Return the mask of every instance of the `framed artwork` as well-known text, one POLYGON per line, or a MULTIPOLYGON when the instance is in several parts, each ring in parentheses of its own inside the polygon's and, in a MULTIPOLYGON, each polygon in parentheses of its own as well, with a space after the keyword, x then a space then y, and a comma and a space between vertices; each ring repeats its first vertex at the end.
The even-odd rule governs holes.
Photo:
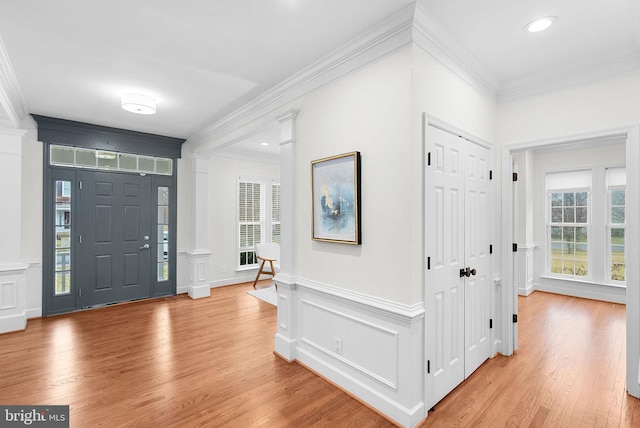
POLYGON ((360 222, 360 152, 351 152, 317 160, 311 162, 312 202, 312 240, 358 245, 361 243, 360 222))

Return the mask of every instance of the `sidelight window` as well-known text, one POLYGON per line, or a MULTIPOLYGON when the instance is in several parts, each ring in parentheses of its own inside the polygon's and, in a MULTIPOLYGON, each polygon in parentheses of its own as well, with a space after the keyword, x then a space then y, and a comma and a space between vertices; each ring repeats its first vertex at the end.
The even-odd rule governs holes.
POLYGON ((169 249, 170 239, 174 239, 169 235, 169 217, 170 213, 169 206, 169 187, 158 187, 157 202, 157 224, 157 243, 157 281, 165 281, 169 280, 169 249))
POLYGON ((57 180, 55 184, 55 246, 54 253, 55 255, 54 295, 62 295, 71 293, 71 226, 71 181, 57 180))

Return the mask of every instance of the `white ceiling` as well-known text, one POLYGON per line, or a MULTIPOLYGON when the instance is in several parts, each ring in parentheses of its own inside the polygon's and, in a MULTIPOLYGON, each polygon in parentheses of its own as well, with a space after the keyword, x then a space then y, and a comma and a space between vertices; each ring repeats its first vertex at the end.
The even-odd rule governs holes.
MULTIPOLYGON (((0 35, 19 90, 22 94, 25 112, 177 137, 189 138, 233 111, 410 4, 410 0, 143 0, 98 2, 82 0, 0 0, 0 35), (119 97, 124 92, 142 92, 157 98, 159 112, 152 116, 133 115, 119 108, 119 97)), ((539 0, 526 2, 509 0, 419 0, 445 32, 444 46, 458 46, 456 53, 465 65, 474 64, 497 96, 545 81, 558 81, 598 70, 608 72, 640 68, 640 2, 636 0, 539 0), (553 15, 559 18, 556 25, 544 33, 530 34, 523 31, 524 25, 535 17, 553 15)), ((12 118, 6 106, 0 110, 0 121, 12 118)), ((0 79, 0 89, 7 84, 0 79)))

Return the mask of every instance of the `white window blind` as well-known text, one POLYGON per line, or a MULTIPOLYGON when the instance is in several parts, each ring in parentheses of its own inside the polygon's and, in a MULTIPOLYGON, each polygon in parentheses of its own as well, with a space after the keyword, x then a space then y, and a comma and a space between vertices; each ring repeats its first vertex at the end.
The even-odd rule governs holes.
POLYGON ((255 245, 264 242, 273 242, 280 243, 280 185, 271 179, 262 177, 253 177, 239 176, 238 181, 238 259, 237 266, 239 270, 257 267, 258 261, 255 256, 255 245))

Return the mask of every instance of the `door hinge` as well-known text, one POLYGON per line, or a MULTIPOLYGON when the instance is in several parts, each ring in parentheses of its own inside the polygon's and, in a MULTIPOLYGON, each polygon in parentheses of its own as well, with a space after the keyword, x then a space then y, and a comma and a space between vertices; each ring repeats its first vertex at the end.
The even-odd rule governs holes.
POLYGON ((489 170, 489 180, 492 180, 493 178, 492 170, 489 170))
POLYGON ((518 250, 518 245, 517 243, 513 243, 512 246, 512 250, 513 252, 517 252, 518 250))
POLYGON ((79 237, 79 242, 81 245, 82 241, 82 235, 79 235, 78 239, 79 237))
POLYGON ((430 374, 430 360, 427 360, 427 374, 430 374))
POLYGON ((427 165, 430 166, 431 164, 431 154, 429 151, 427 154, 427 165))
POLYGON ((515 172, 513 172, 512 180, 515 182, 519 181, 518 180, 518 174, 515 172))
POLYGON ((83 186, 83 185, 82 181, 80 181, 78 182, 79 186, 79 189, 82 190, 83 186))
POLYGON ((427 269, 430 270, 431 268, 430 256, 429 258, 428 256, 427 261, 427 269))
POLYGON ((518 321, 518 316, 517 314, 513 314, 513 323, 517 323, 518 321))
POLYGON ((489 254, 492 254, 493 252, 493 247, 490 243, 489 248, 489 254))
POLYGON ((82 289, 79 288, 78 291, 78 297, 82 297, 82 289))
POLYGON ((491 318, 489 321, 489 328, 492 329, 493 327, 493 321, 491 318))

